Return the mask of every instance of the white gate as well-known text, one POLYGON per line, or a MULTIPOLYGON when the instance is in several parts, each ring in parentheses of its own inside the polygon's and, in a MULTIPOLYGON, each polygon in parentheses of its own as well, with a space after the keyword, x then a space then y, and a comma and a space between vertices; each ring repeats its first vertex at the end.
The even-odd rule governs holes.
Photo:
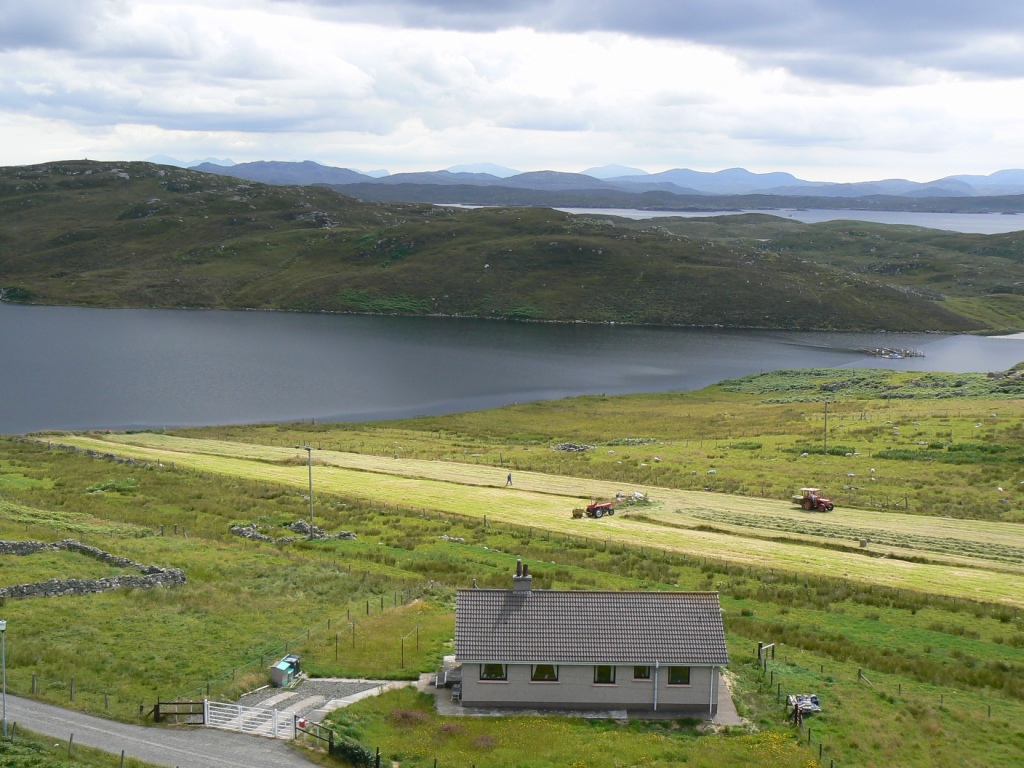
POLYGON ((221 703, 204 700, 204 724, 210 727, 281 739, 293 739, 295 735, 295 717, 291 712, 281 713, 276 709, 256 708, 229 703, 221 703))

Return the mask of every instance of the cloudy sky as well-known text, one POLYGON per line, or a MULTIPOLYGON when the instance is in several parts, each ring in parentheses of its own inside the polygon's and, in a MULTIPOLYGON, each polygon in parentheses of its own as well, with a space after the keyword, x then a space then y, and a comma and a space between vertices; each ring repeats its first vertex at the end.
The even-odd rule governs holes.
POLYGON ((0 0, 0 166, 70 158, 140 159, 160 153, 180 158, 229 157, 235 160, 306 160, 361 169, 430 170, 462 163, 492 162, 523 170, 576 170, 614 162, 656 171, 678 167, 711 170, 740 166, 756 171, 788 170, 803 178, 838 181, 901 177, 922 181, 956 173, 983 173, 1024 166, 1024 3, 1014 0, 348 0, 0 0))

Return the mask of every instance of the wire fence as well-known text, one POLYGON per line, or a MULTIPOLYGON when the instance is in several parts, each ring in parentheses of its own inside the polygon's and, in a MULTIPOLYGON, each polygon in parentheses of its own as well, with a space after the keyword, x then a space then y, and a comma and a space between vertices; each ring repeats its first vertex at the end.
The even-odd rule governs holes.
MULTIPOLYGON (((814 716, 802 713, 798 703, 792 704, 790 697, 806 695, 806 691, 786 691, 783 672, 794 670, 787 655, 777 657, 776 650, 782 648, 780 643, 758 643, 755 665, 760 672, 759 687, 762 692, 775 693, 775 703, 783 707, 786 722, 792 723, 802 742, 806 737, 806 744, 812 751, 817 747, 817 760, 822 765, 828 764, 830 768, 840 765, 840 759, 829 753, 836 745, 827 743, 828 736, 815 731, 814 716)), ((895 687, 872 682, 864 673, 864 667, 858 667, 853 682, 867 687, 891 704, 902 704, 915 707, 936 706, 943 710, 950 709, 946 691, 930 692, 924 696, 898 681, 895 687)), ((820 662, 807 668, 801 668, 805 675, 808 673, 822 682, 834 682, 834 676, 826 672, 826 663, 820 662), (817 674, 813 666, 818 666, 817 674)), ((968 710, 958 707, 960 716, 983 715, 988 720, 993 719, 993 705, 987 702, 984 709, 975 707, 968 710)), ((835 706, 836 702, 820 701, 821 707, 835 706)))
MULTIPOLYGON (((391 596, 380 595, 351 602, 345 606, 344 612, 311 626, 282 643, 267 647, 260 655, 233 667, 195 687, 178 693, 175 698, 179 700, 187 700, 194 697, 205 698, 222 694, 226 688, 233 687, 240 677, 257 670, 262 670, 282 656, 296 651, 316 639, 329 641, 329 633, 334 632, 336 659, 340 649, 340 640, 343 628, 348 639, 355 645, 359 618, 378 617, 388 611, 407 606, 424 595, 426 591, 425 587, 395 591, 391 596)), ((393 665, 374 666, 360 663, 359 667, 368 671, 394 669, 393 665)), ((405 646, 403 639, 399 638, 396 642, 402 649, 403 663, 405 646)))

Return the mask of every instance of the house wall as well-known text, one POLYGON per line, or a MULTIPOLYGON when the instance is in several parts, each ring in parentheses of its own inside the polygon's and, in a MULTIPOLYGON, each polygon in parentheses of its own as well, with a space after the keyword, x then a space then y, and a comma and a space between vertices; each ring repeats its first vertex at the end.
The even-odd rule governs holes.
MULTIPOLYGON (((467 706, 583 709, 609 709, 652 710, 654 706, 655 670, 651 664, 652 680, 633 680, 633 665, 616 666, 616 684, 594 684, 594 667, 590 665, 559 665, 559 682, 531 682, 531 664, 508 664, 506 681, 480 681, 480 664, 463 664, 462 685, 462 705, 467 706)), ((718 668, 704 666, 690 666, 690 684, 686 686, 668 686, 668 668, 661 665, 657 672, 658 710, 706 715, 712 702, 711 714, 717 714, 718 668)))

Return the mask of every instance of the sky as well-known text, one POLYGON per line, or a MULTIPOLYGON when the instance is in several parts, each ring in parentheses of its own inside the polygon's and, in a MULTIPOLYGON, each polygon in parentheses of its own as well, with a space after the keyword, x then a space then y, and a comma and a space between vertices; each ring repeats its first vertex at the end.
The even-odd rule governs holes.
POLYGON ((0 166, 68 159, 137 160, 160 154, 182 159, 305 160, 364 170, 419 171, 486 161, 521 170, 575 171, 615 163, 655 172, 668 169, 786 171, 805 179, 835 182, 904 177, 918 181, 1024 166, 1024 3, 1015 0, 392 0, 0 0, 0 166))

